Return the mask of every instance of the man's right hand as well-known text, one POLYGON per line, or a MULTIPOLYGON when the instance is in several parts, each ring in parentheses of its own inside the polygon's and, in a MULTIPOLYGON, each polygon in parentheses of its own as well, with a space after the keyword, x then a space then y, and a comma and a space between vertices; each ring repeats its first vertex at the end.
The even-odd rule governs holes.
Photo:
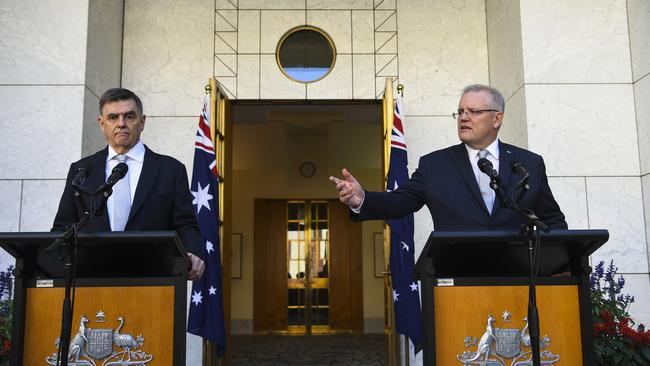
POLYGON ((346 169, 342 169, 342 179, 332 176, 329 179, 336 187, 339 193, 339 198, 341 202, 352 208, 358 208, 363 202, 365 194, 361 186, 358 182, 346 169))

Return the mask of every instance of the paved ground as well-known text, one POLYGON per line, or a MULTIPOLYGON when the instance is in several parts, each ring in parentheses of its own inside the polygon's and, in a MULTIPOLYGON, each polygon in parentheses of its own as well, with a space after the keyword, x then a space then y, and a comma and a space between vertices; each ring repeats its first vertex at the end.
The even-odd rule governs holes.
POLYGON ((328 366, 332 365, 379 366, 386 366, 386 346, 384 334, 358 336, 350 335, 277 336, 268 335, 264 336, 241 335, 232 337, 233 349, 233 366, 328 366))

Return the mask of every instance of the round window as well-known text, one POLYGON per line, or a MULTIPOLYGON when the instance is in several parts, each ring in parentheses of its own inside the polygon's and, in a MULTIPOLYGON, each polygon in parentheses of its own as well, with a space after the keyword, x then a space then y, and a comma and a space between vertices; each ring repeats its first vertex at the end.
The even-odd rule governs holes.
POLYGON ((288 31, 281 39, 277 47, 276 56, 279 67, 286 76, 295 81, 306 83, 317 81, 327 76, 334 66, 336 57, 334 44, 326 33, 316 27, 302 26, 288 31))

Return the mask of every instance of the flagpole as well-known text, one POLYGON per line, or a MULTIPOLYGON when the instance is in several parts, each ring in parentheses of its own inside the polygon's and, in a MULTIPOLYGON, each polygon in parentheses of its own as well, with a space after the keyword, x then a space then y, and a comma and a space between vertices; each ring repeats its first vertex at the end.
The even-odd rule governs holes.
MULTIPOLYGON (((221 360, 217 356, 216 348, 214 342, 207 340, 203 339, 203 343, 202 352, 203 350, 202 365, 205 366, 221 366, 221 360)), ((210 137, 212 141, 216 141, 215 138, 215 112, 214 108, 215 96, 215 88, 214 79, 210 79, 209 84, 205 85, 205 91, 206 95, 210 95, 210 106, 211 104, 209 120, 210 118, 210 129, 211 135, 210 137)), ((217 148, 214 145, 213 148, 217 148)))
MULTIPOLYGON (((405 335, 399 338, 404 340, 404 365, 406 366, 410 366, 410 342, 409 338, 405 335)), ((397 92, 402 99, 404 95, 404 85, 402 84, 398 84, 397 87, 397 92)))

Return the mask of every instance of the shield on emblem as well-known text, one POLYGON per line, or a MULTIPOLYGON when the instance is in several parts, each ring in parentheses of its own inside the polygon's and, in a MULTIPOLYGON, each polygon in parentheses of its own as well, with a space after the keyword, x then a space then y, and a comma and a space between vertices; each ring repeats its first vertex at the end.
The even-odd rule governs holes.
POLYGON ((496 346, 496 353, 501 356, 505 358, 511 358, 517 355, 521 352, 520 342, 519 331, 518 329, 505 329, 495 328, 496 346))
POLYGON ((92 329, 87 331, 86 338, 87 336, 87 347, 86 354, 95 359, 102 359, 109 356, 113 353, 113 329, 98 329, 92 330, 92 329))

